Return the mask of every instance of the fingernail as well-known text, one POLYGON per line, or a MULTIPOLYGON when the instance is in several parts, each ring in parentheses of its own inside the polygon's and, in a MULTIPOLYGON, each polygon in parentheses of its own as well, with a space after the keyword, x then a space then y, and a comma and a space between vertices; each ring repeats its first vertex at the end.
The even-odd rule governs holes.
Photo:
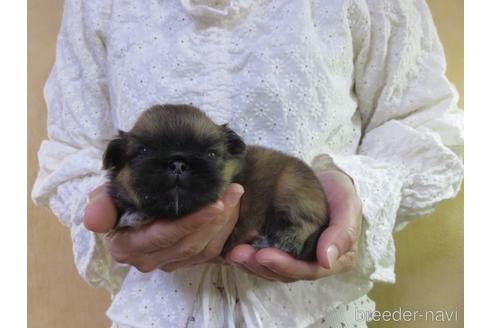
POLYGON ((98 192, 94 193, 90 193, 87 197, 86 200, 86 204, 87 206, 93 203, 97 200, 103 196, 104 196, 104 193, 98 192))
POLYGON ((327 255, 329 267, 331 269, 334 267, 335 263, 338 258, 339 253, 338 248, 334 245, 330 245, 327 250, 327 255))
POLYGON ((96 198, 97 198, 97 194, 89 194, 86 198, 86 204, 87 206, 93 203, 96 198))
POLYGON ((225 200, 224 198, 225 203, 229 206, 234 206, 238 203, 240 199, 243 194, 243 192, 230 192, 225 195, 225 200))

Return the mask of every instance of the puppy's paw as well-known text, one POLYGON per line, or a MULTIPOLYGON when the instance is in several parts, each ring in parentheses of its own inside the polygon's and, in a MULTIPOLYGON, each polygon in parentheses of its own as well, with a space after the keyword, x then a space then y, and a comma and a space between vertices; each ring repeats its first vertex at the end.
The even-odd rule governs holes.
POLYGON ((251 245, 256 248, 259 249, 273 247, 275 247, 273 243, 267 236, 261 235, 256 235, 251 241, 251 245))
POLYGON ((145 216, 145 215, 139 212, 125 212, 120 218, 116 226, 117 230, 118 229, 129 227, 136 228, 141 226, 152 221, 153 221, 153 219, 145 216))
POLYGON ((256 236, 251 245, 258 249, 267 248, 271 247, 279 249, 285 252, 294 257, 298 257, 301 252, 304 244, 298 241, 295 235, 291 235, 287 234, 278 233, 272 237, 261 235, 256 236))

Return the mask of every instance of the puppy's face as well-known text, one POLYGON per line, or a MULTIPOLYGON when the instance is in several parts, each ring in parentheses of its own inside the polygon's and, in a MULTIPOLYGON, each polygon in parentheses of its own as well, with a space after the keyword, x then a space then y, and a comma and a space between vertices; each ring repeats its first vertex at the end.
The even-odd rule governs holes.
POLYGON ((191 106, 181 105, 165 105, 153 107, 143 113, 131 131, 122 133, 109 144, 104 157, 104 168, 110 171, 113 193, 127 204, 151 217, 162 217, 171 218, 186 215, 218 199, 221 193, 237 173, 246 148, 242 139, 226 126, 217 125, 198 109, 191 106))

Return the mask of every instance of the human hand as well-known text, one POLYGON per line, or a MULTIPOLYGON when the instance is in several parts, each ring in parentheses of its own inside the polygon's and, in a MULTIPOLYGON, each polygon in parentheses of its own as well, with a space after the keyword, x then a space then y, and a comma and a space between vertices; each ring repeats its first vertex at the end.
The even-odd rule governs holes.
MULTIPOLYGON (((173 271, 179 268, 205 262, 218 260, 224 244, 234 227, 239 215, 239 202, 244 190, 240 184, 231 184, 226 190, 218 201, 178 220, 160 219, 138 228, 130 228, 117 232, 115 236, 110 242, 111 255, 118 262, 125 263, 135 266, 140 272, 149 272, 157 268, 161 268, 165 271, 173 271)), ((84 223, 87 229, 99 233, 105 233, 111 231, 117 220, 117 213, 116 208, 107 190, 107 186, 101 186, 93 191, 89 197, 89 203, 85 212, 84 223)))
POLYGON ((247 244, 238 245, 225 255, 228 263, 242 267, 245 271, 268 280, 290 282, 301 280, 315 280, 335 273, 348 271, 354 268, 356 262, 357 248, 357 241, 359 237, 362 218, 362 209, 360 200, 356 192, 351 179, 341 171, 331 170, 318 174, 318 178, 324 190, 329 207, 330 221, 328 228, 321 234, 317 246, 317 261, 309 262, 296 259, 284 252, 274 248, 266 248, 258 250, 247 244))

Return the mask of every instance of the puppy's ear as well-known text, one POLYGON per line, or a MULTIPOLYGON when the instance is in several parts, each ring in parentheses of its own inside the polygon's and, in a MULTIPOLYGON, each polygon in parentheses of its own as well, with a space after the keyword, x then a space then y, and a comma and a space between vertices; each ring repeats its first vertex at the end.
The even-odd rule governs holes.
POLYGON ((242 155, 244 154, 246 150, 246 146, 244 142, 241 137, 228 127, 227 124, 222 124, 222 128, 227 138, 227 142, 228 150, 231 155, 242 155))
POLYGON ((113 168, 118 170, 124 165, 126 158, 128 142, 128 133, 121 131, 119 131, 119 136, 111 141, 108 145, 104 155, 103 164, 103 168, 107 170, 113 168))

